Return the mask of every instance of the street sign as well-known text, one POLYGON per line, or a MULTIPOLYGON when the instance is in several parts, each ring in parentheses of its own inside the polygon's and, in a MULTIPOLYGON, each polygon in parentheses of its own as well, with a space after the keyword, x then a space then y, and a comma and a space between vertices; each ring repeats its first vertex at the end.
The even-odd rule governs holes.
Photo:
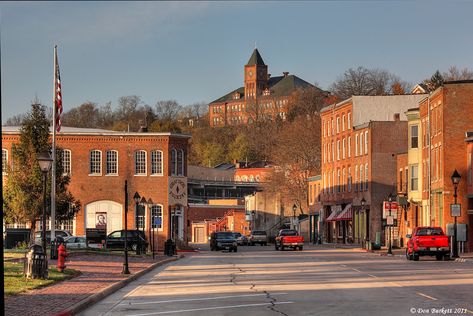
POLYGON ((461 216, 461 204, 450 204, 450 209, 452 218, 453 217, 457 217, 461 216))
POLYGON ((396 202, 392 202, 384 201, 383 204, 383 219, 385 219, 389 216, 393 216, 393 217, 397 218, 398 203, 396 202))
POLYGON ((394 217, 392 216, 387 216, 387 225, 393 225, 394 223, 394 217))
POLYGON ((160 217, 156 217, 154 221, 155 226, 161 226, 162 222, 162 218, 160 217))

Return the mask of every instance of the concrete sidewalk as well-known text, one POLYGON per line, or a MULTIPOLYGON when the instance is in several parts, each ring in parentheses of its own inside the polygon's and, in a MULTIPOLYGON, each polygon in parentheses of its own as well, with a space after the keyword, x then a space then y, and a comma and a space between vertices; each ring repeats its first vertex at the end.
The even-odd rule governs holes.
MULTIPOLYGON (((87 255, 78 255, 70 258, 66 263, 67 268, 82 271, 80 276, 40 289, 33 290, 14 296, 5 297, 5 315, 18 315, 27 316, 40 315, 44 316, 53 315, 73 315, 110 294, 158 266, 179 259, 175 257, 157 256, 155 260, 149 258, 129 257, 129 265, 130 275, 122 275, 123 257, 119 256, 87 255)), ((54 260, 50 260, 49 265, 54 266, 58 263, 54 260)))

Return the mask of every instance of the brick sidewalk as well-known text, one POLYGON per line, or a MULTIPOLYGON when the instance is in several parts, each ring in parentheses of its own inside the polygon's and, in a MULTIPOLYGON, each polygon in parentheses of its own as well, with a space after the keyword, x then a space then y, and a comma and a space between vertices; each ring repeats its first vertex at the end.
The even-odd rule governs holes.
MULTIPOLYGON (((121 274, 123 263, 123 257, 117 256, 89 255, 72 256, 66 263, 67 268, 78 270, 82 273, 80 276, 40 289, 33 290, 14 296, 5 297, 5 315, 42 316, 55 315, 76 304, 88 297, 99 292, 112 285, 129 277, 121 274)), ((149 267, 155 263, 170 258, 163 256, 159 256, 154 260, 151 258, 145 258, 129 257, 129 269, 132 275, 149 267)), ((56 260, 50 260, 49 265, 56 266, 56 260)))

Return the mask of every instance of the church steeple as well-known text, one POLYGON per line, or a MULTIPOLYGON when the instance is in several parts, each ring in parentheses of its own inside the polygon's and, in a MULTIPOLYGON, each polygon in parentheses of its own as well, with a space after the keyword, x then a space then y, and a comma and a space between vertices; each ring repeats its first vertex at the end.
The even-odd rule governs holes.
POLYGON ((248 62, 245 66, 245 99, 253 99, 261 95, 262 91, 267 88, 268 76, 268 68, 265 64, 257 48, 255 48, 248 62))

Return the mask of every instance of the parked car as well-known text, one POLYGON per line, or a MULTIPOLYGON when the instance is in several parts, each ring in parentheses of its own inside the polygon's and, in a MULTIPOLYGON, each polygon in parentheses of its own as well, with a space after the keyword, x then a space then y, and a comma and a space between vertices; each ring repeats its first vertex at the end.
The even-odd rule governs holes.
POLYGON ((248 241, 251 246, 258 244, 266 246, 268 241, 268 237, 267 236, 266 231, 260 230, 256 230, 252 231, 249 237, 248 241))
POLYGON ((407 244, 406 255, 406 259, 411 260, 418 261, 420 256, 435 256, 437 260, 443 260, 441 259, 450 260, 450 251, 449 238, 444 233, 441 227, 434 227, 426 226, 424 227, 416 227, 412 235, 408 234, 405 236, 410 239, 407 244))
POLYGON ((239 246, 243 245, 247 245, 248 243, 248 237, 238 232, 233 232, 234 236, 237 241, 237 243, 239 246))
MULTIPOLYGON (((55 237, 59 236, 64 238, 72 236, 72 235, 69 231, 61 230, 55 230, 55 237)), ((42 243, 42 231, 40 230, 35 232, 35 243, 40 244, 42 243)), ((46 243, 49 244, 51 243, 51 232, 52 231, 48 230, 46 232, 46 243)))
POLYGON ((304 237, 299 235, 299 234, 296 230, 290 229, 283 229, 279 231, 278 235, 275 239, 275 250, 284 250, 284 248, 291 248, 295 250, 298 249, 302 251, 303 249, 304 237))
MULTIPOLYGON (((138 245, 146 249, 148 245, 144 232, 140 230, 127 230, 127 248, 136 251, 138 245)), ((125 249, 125 230, 117 230, 107 235, 105 242, 105 247, 108 249, 125 249)))
POLYGON ((85 236, 72 236, 64 238, 64 241, 66 248, 70 249, 71 248, 87 248, 87 245, 85 236))
POLYGON ((237 252, 237 246, 238 244, 233 232, 223 231, 221 232, 213 232, 210 237, 210 247, 211 251, 217 251, 222 249, 237 252))

